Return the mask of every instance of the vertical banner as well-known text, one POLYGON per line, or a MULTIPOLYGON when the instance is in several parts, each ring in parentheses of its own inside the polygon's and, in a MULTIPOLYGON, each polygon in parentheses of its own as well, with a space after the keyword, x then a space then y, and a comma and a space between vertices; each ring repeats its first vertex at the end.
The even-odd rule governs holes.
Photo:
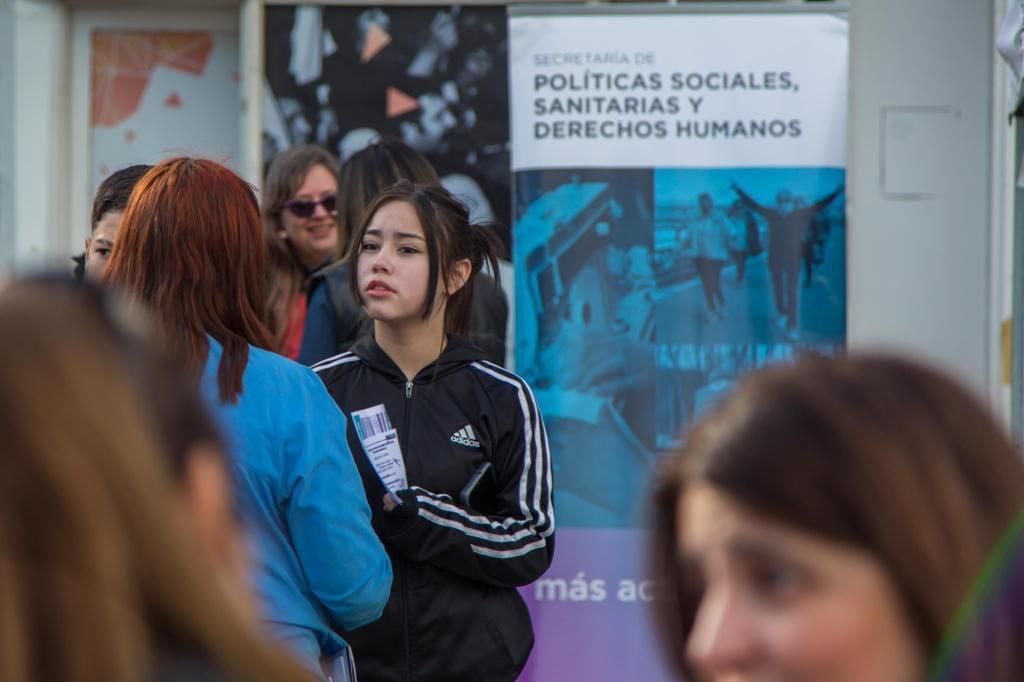
POLYGON ((833 353, 844 346, 846 307, 844 194, 847 96, 847 22, 834 14, 789 13, 512 16, 509 31, 514 216, 513 261, 516 265, 516 368, 532 385, 546 421, 554 459, 559 536, 555 562, 544 579, 524 590, 534 615, 538 641, 523 680, 580 679, 599 681, 670 679, 656 650, 647 604, 652 595, 646 572, 646 503, 657 459, 679 445, 680 434, 747 371, 806 352, 833 353))

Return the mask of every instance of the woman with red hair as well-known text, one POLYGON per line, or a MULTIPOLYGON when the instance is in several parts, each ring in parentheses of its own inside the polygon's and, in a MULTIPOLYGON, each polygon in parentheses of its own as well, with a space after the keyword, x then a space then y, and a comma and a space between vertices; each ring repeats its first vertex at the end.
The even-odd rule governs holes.
POLYGON ((370 515, 359 477, 346 443, 346 420, 313 372, 270 351, 272 341, 265 323, 266 258, 259 209, 251 187, 224 166, 208 160, 175 157, 156 166, 139 181, 125 210, 119 238, 107 268, 105 279, 152 309, 165 341, 192 364, 227 436, 234 456, 233 467, 243 514, 256 542, 255 583, 272 634, 287 642, 312 670, 328 663, 335 681, 346 679, 340 662, 349 659, 347 646, 336 630, 357 627, 377 619, 390 595, 391 565, 370 524, 370 515))

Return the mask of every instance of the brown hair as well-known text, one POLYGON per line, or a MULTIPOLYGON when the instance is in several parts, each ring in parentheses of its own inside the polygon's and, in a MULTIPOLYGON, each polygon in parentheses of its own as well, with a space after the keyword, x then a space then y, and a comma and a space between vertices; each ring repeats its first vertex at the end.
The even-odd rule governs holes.
POLYGON ((121 287, 132 297, 147 304, 159 322, 170 348, 185 358, 196 371, 202 367, 209 349, 208 334, 224 347, 218 373, 220 400, 235 401, 242 388, 242 377, 247 363, 249 345, 269 349, 273 343, 266 325, 266 249, 262 236, 258 207, 251 187, 226 167, 209 160, 183 157, 167 160, 154 167, 138 183, 125 210, 119 237, 103 277, 108 282, 121 287))
MULTIPOLYGON (((450 285, 455 263, 463 258, 470 261, 471 271, 462 287, 446 299, 444 333, 465 336, 468 332, 475 279, 486 261, 495 277, 496 287, 499 272, 497 262, 500 243, 493 229, 486 225, 470 223, 467 207, 441 186, 419 186, 405 180, 400 181, 377 196, 367 208, 362 224, 354 236, 353 256, 357 258, 361 248, 361 242, 377 210, 386 204, 397 201, 408 202, 415 211, 423 230, 429 264, 427 294, 421 314, 422 319, 427 320, 433 311, 434 295, 442 275, 450 285)), ((349 269, 350 289, 355 300, 363 302, 358 280, 358 269, 354 264, 349 269)))
POLYGON ((19 358, 0 375, 0 429, 6 441, 0 463, 0 679, 13 682, 60 679, 70 682, 131 682, 152 678, 162 656, 180 654, 202 661, 232 680, 305 680, 304 672, 283 655, 262 645, 260 636, 219 589, 186 526, 146 402, 127 372, 116 342, 76 300, 31 285, 15 284, 0 294, 0 354, 19 358))
POLYGON ((268 167, 262 191, 262 217, 264 228, 269 238, 280 240, 279 232, 284 229, 280 218, 286 204, 300 188, 310 170, 317 166, 324 166, 337 181, 339 177, 339 165, 335 157, 327 150, 317 145, 303 145, 290 148, 275 157, 268 167))
POLYGON ((177 480, 183 480, 192 448, 198 444, 213 445, 213 451, 224 451, 227 446, 221 433, 203 402, 192 376, 182 370, 182 359, 164 351, 154 338, 148 310, 130 305, 118 290, 100 285, 92 280, 78 281, 53 273, 41 273, 19 279, 19 286, 29 285, 41 295, 51 295, 67 299, 90 318, 113 343, 134 386, 142 394, 146 407, 153 417, 156 434, 161 442, 173 476, 177 480))
MULTIPOLYGON (((288 323, 288 314, 293 308, 296 300, 303 292, 307 284, 307 271, 295 256, 290 242, 279 235, 283 229, 282 216, 285 203, 295 196, 310 170, 317 166, 323 166, 338 182, 339 168, 337 160, 329 151, 317 145, 304 145, 290 148, 275 157, 268 168, 264 183, 261 206, 261 214, 265 241, 268 251, 267 292, 268 323, 273 339, 273 349, 278 352, 282 351, 288 323)), ((339 245, 342 236, 339 231, 339 245)))
POLYGON ((98 224, 106 213, 117 211, 123 211, 126 207, 131 194, 135 186, 141 177, 153 167, 149 165, 141 164, 131 166, 115 171, 102 181, 96 191, 92 205, 91 220, 91 228, 94 232, 98 224))
POLYGON ((440 185, 441 181, 435 169, 423 155, 403 142, 394 139, 384 138, 366 147, 350 157, 342 166, 339 176, 340 193, 338 199, 339 257, 344 258, 353 252, 354 235, 363 223, 365 211, 378 194, 403 179, 419 185, 440 185))
MULTIPOLYGON (((924 656, 937 654, 944 634, 989 554, 1024 506, 1024 470, 1018 453, 983 406, 948 377, 909 361, 892 357, 854 356, 834 359, 809 357, 792 366, 768 369, 745 378, 735 393, 691 432, 681 451, 666 462, 665 475, 654 497, 653 567, 663 589, 654 608, 666 651, 679 672, 686 673, 683 642, 688 638, 701 597, 697 581, 680 566, 677 544, 677 504, 691 482, 708 483, 745 508, 807 532, 866 551, 882 565, 896 587, 924 656)), ((1024 660, 1017 658, 1010 677, 989 674, 961 679, 1011 681, 1024 677, 1024 660)))

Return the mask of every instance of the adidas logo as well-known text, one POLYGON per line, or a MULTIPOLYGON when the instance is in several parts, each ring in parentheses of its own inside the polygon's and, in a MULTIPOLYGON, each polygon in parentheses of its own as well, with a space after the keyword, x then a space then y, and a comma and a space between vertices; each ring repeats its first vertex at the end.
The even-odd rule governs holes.
POLYGON ((480 444, 471 426, 468 424, 451 435, 450 440, 455 443, 463 445, 468 447, 479 448, 480 444))

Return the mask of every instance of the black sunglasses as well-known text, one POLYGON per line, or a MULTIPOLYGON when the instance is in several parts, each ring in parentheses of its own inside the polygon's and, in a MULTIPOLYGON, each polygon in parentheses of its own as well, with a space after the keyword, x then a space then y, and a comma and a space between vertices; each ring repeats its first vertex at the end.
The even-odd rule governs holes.
POLYGON ((289 201, 284 204, 284 208, 289 210, 295 216, 301 218, 310 218, 315 212, 317 206, 322 205, 325 211, 332 216, 336 215, 336 194, 330 194, 319 200, 303 199, 294 199, 289 201))

